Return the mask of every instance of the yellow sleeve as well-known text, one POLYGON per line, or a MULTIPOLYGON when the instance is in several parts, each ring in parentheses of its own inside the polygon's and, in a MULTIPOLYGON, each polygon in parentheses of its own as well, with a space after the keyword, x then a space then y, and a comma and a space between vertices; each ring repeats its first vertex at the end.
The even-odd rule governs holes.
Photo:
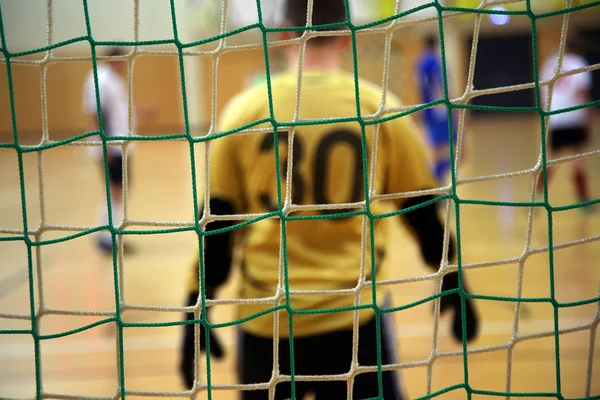
POLYGON ((243 213, 244 206, 245 202, 242 188, 241 171, 239 163, 239 156, 236 144, 236 137, 232 135, 220 138, 210 141, 210 199, 218 198, 232 204, 236 213, 243 213))
MULTIPOLYGON (((439 186, 432 172, 431 159, 428 149, 411 115, 385 122, 382 126, 384 138, 383 143, 387 161, 387 173, 385 185, 388 193, 401 193, 435 188, 439 186)), ((399 207, 404 201, 399 201, 399 207)))

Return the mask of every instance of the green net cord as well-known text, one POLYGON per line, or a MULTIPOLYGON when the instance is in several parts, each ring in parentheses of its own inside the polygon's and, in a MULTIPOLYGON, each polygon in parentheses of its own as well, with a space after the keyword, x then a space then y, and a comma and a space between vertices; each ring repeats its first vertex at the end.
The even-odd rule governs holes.
MULTIPOLYGON (((350 311, 373 308, 377 322, 377 338, 381 338, 380 321, 383 314, 398 312, 429 302, 438 301, 441 296, 459 292, 463 303, 468 299, 516 303, 517 314, 521 303, 547 303, 553 307, 554 326, 552 331, 527 335, 519 332, 514 341, 505 345, 470 350, 464 337, 461 351, 442 354, 436 356, 463 355, 464 382, 435 392, 431 391, 431 362, 428 362, 428 394, 420 399, 430 399, 452 391, 464 391, 469 400, 474 395, 505 397, 542 397, 564 399, 561 382, 560 341, 559 309, 600 302, 600 296, 575 302, 558 302, 555 291, 554 251, 560 248, 600 239, 596 236, 580 241, 558 244, 553 243, 553 214, 598 203, 599 199, 559 207, 551 205, 548 198, 547 168, 551 163, 547 159, 545 134, 548 116, 555 114, 600 105, 600 101, 593 101, 580 106, 554 111, 543 110, 538 73, 537 22, 555 16, 563 16, 563 34, 560 51, 564 51, 565 27, 570 13, 600 6, 600 0, 579 4, 567 0, 565 8, 554 12, 534 13, 530 0, 526 0, 525 10, 502 11, 479 8, 445 7, 436 0, 400 13, 398 4, 394 16, 360 25, 353 24, 348 0, 346 21, 320 28, 346 28, 351 38, 356 105, 356 116, 315 121, 306 120, 280 121, 276 119, 273 107, 268 34, 285 30, 304 31, 306 27, 269 28, 265 24, 260 0, 256 0, 258 15, 257 23, 226 32, 227 0, 223 2, 220 35, 184 44, 179 38, 175 1, 169 0, 173 37, 164 40, 138 41, 139 0, 134 1, 135 41, 95 41, 87 1, 82 0, 86 25, 86 35, 51 44, 52 21, 49 9, 48 45, 40 48, 10 52, 4 24, 5 17, 0 3, 0 27, 2 62, 6 67, 12 119, 12 143, 0 143, 0 149, 13 149, 17 155, 23 229, 18 232, 0 227, 0 241, 23 242, 27 249, 30 312, 26 316, 4 315, 0 317, 28 319, 32 329, 0 330, 1 335, 30 335, 34 340, 36 399, 65 396, 44 392, 41 359, 41 341, 69 336, 104 324, 113 323, 117 326, 118 387, 114 397, 79 396, 84 398, 107 399, 146 395, 183 395, 184 392, 145 392, 128 390, 125 369, 124 329, 136 327, 162 327, 201 323, 207 330, 237 325, 265 314, 272 313, 287 312, 289 329, 293 338, 293 315, 350 311), (215 217, 206 212, 191 224, 176 226, 155 226, 150 229, 132 229, 127 219, 118 227, 112 219, 111 201, 107 201, 109 223, 105 226, 90 227, 57 239, 41 241, 41 233, 29 227, 23 160, 24 154, 34 152, 41 156, 45 150, 61 146, 79 145, 84 138, 99 135, 105 161, 109 145, 117 141, 129 142, 179 140, 188 142, 189 147, 194 216, 199 214, 200 207, 195 166, 196 160, 195 145, 222 137, 247 131, 263 124, 269 124, 274 134, 274 160, 276 168, 278 210, 269 214, 236 216, 236 220, 244 220, 226 230, 234 230, 267 218, 279 219, 281 224, 281 273, 283 281, 283 294, 280 298, 265 299, 265 303, 274 305, 264 312, 244 319, 218 324, 208 322, 204 316, 208 305, 218 304, 219 300, 207 300, 204 288, 204 259, 200 257, 200 278, 201 297, 195 314, 203 316, 192 321, 176 321, 157 323, 129 323, 122 320, 123 311, 137 306, 125 304, 122 292, 122 245, 119 237, 125 235, 154 235, 193 231, 197 234, 199 250, 202 255, 205 235, 221 233, 225 230, 206 232, 204 225, 215 217), (403 214, 427 204, 383 214, 373 214, 370 204, 379 197, 371 192, 366 141, 366 127, 411 114, 436 105, 446 105, 449 115, 455 110, 461 111, 461 122, 466 110, 488 110, 500 112, 535 112, 539 117, 541 132, 541 153, 539 167, 519 173, 533 175, 532 183, 541 172, 544 183, 544 195, 542 200, 528 202, 508 202, 467 199, 457 196, 457 186, 467 181, 457 178, 457 160, 451 156, 451 186, 433 192, 442 195, 435 201, 450 200, 447 207, 454 206, 459 288, 427 297, 403 306, 383 309, 378 306, 374 240, 364 247, 371 264, 371 304, 337 309, 295 310, 290 301, 294 293, 289 287, 288 272, 286 222, 291 221, 358 216, 363 218, 363 235, 368 232, 374 239, 374 221, 403 214), (462 14, 474 14, 476 21, 475 38, 482 16, 491 13, 523 16, 529 19, 531 25, 534 81, 523 87, 535 89, 535 107, 480 106, 467 103, 472 97, 454 100, 449 97, 444 28, 447 19, 462 14), (515 298, 465 293, 462 280, 461 205, 472 205, 540 208, 546 210, 548 226, 548 247, 528 250, 524 256, 488 265, 519 261, 521 274, 526 256, 547 251, 550 276, 550 296, 542 298, 521 297, 520 288, 515 298), (307 125, 355 121, 361 126, 363 177, 365 201, 362 211, 338 212, 324 216, 290 216, 284 211, 290 195, 282 191, 277 131, 307 125), (155 45, 175 45, 178 58, 185 133, 146 137, 133 135, 109 137, 105 134, 99 97, 97 70, 98 50, 107 46, 135 46, 130 60, 145 47, 155 45), (78 42, 89 42, 97 98, 98 132, 90 132, 59 141, 43 140, 39 145, 25 146, 19 142, 12 67, 30 55, 54 50, 78 42), (361 116, 357 37, 362 31, 377 30, 385 33, 388 40, 387 54, 392 33, 402 27, 402 19, 425 9, 435 9, 440 38, 444 88, 444 98, 435 102, 402 108, 384 116, 361 116), (184 57, 199 55, 186 49, 217 41, 224 45, 226 38, 259 28, 265 63, 270 115, 266 118, 224 133, 212 128, 208 135, 201 137, 191 136, 185 80, 184 57), (54 311, 36 307, 36 289, 33 252, 44 246, 67 241, 95 233, 101 230, 110 230, 114 249, 112 258, 115 306, 114 313, 101 313, 103 320, 68 331, 50 335, 41 335, 38 329, 39 318, 54 311), (551 336, 554 340, 556 384, 555 391, 544 393, 511 391, 511 355, 514 344, 530 338, 551 336), (469 380, 469 356, 472 352, 492 351, 503 347, 509 351, 506 391, 502 392, 473 387, 469 380)), ((194 391, 207 391, 209 400, 213 398, 214 390, 242 389, 243 385, 213 385, 210 357, 206 358, 208 381, 197 385, 194 391)), ((362 372, 369 370, 378 374, 378 387, 381 399, 382 381, 381 342, 377 342, 378 365, 372 369, 356 366, 362 372)), ((305 379, 296 374, 292 360, 289 376, 278 375, 278 381, 291 380, 293 399, 297 381, 305 379)), ((590 329, 592 354, 595 333, 600 319, 598 315, 590 323, 570 330, 590 329)), ((591 396, 590 391, 593 367, 590 354, 585 399, 600 399, 600 395, 591 396)), ((106 199, 111 199, 110 184, 105 180, 106 199)), ((219 57, 219 52, 207 51, 202 55, 219 57)), ((162 307, 166 311, 184 311, 184 308, 162 307)), ((290 348, 290 358, 294 361, 293 339, 290 348)), ((440 279, 440 273, 422 279, 440 279)), ((42 286, 38 284, 39 298, 43 298, 42 286)), ((354 379, 349 376, 339 378, 349 382, 354 379)), ((451 148, 455 139, 450 134, 451 148)), ((550 83, 550 92, 557 77, 550 83)), ((305 34, 299 42, 308 40, 305 34)), ((105 177, 109 167, 105 162, 105 177)), ((473 58, 470 66, 472 78, 473 58)))

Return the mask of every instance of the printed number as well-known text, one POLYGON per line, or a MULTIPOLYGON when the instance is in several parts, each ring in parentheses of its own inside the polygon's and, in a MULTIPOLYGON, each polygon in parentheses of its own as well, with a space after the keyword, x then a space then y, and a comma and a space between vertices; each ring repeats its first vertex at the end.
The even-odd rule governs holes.
MULTIPOLYGON (((353 153, 353 170, 349 171, 352 177, 350 196, 344 203, 359 202, 364 189, 363 180, 362 149, 361 139, 353 132, 349 130, 339 129, 327 133, 318 144, 313 162, 314 191, 313 195, 317 204, 330 204, 326 190, 327 174, 331 152, 338 145, 348 145, 353 153)), ((292 182, 292 200, 294 204, 303 204, 306 186, 302 175, 299 171, 304 155, 304 146, 300 135, 295 135, 293 143, 292 182)), ((276 201, 272 200, 269 194, 264 193, 259 196, 261 204, 269 211, 277 211, 276 201)), ((274 138, 273 134, 267 134, 261 143, 260 152, 271 152, 274 148, 274 138)), ((285 181, 287 174, 287 157, 280 157, 282 176, 285 181)), ((288 132, 278 132, 278 139, 289 145, 289 139, 288 132)), ((349 210, 322 210, 321 214, 329 214, 349 210)))
MULTIPOLYGON (((303 157, 303 145, 298 136, 295 136, 293 147, 292 174, 292 202, 295 204, 300 204, 304 196, 304 190, 305 186, 302 175, 299 172, 299 165, 303 157)), ((260 195, 260 202, 269 212, 278 211, 277 203, 271 199, 269 194, 264 193, 260 195)), ((264 138, 261 144, 260 149, 261 152, 267 152, 271 153, 274 148, 274 134, 267 134, 264 138)), ((280 170, 282 173, 282 179, 285 180, 287 175, 287 157, 280 157, 280 170)), ((289 138, 287 130, 282 132, 278 132, 278 140, 289 144, 289 138)))
MULTIPOLYGON (((327 178, 326 174, 328 169, 329 155, 336 145, 341 144, 345 144, 349 145, 353 152, 353 163, 354 167, 353 171, 349 171, 352 175, 352 185, 350 197, 344 203, 359 202, 363 191, 363 172, 361 154, 362 143, 360 138, 351 131, 343 130, 337 130, 329 133, 319 142, 317 149, 315 158, 314 179, 314 184, 315 190, 314 197, 317 204, 330 204, 326 194, 326 184, 327 178)), ((341 210, 322 210, 322 214, 329 214, 348 210, 341 210)))

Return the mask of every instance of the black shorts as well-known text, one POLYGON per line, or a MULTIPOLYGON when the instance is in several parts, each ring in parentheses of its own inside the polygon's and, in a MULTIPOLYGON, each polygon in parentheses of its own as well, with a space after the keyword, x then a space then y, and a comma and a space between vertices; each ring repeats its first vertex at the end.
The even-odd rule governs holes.
MULTIPOLYGON (((117 155, 110 155, 108 163, 108 177, 111 183, 117 185, 122 185, 123 181, 123 159, 121 154, 117 155)), ((128 163, 128 179, 130 176, 129 172, 130 168, 130 163, 128 163)), ((128 160, 132 157, 128 157, 128 160)))
MULTIPOLYGON (((351 329, 314 336, 293 339, 295 375, 318 375, 323 376, 348 373, 351 368, 353 336, 351 329)), ((273 338, 258 337, 241 331, 238 352, 239 383, 247 384, 268 382, 273 372, 273 338)), ((309 393, 313 393, 316 400, 342 400, 347 398, 347 381, 309 382, 295 382, 296 399, 302 399, 309 393)), ((369 323, 359 328, 358 360, 359 366, 377 366, 377 346, 376 321, 374 317, 369 323)), ((379 398, 378 375, 374 373, 361 373, 355 377, 353 385, 353 399, 379 398)), ((391 328, 390 313, 381 316, 381 365, 396 363, 395 339, 392 335, 391 328)), ((403 399, 397 371, 383 371, 382 376, 382 397, 387 400, 403 399)), ((290 365, 289 340, 279 340, 279 368, 281 374, 290 375, 290 365)), ((291 399, 291 382, 281 382, 276 385, 275 399, 291 399)), ((243 391, 241 398, 245 400, 268 400, 268 390, 243 391)))
POLYGON ((569 128, 561 128, 555 129, 550 132, 550 148, 552 152, 556 152, 580 147, 586 144, 588 140, 587 130, 583 127, 573 127, 569 128))

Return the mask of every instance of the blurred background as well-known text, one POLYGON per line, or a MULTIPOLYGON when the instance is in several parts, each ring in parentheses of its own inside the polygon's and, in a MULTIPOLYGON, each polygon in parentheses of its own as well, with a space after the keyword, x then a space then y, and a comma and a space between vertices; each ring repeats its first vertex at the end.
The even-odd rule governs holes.
MULTIPOLYGON (((487 18, 483 19, 475 69, 475 89, 485 89, 529 82, 533 82, 532 28, 527 16, 512 16, 505 25, 495 25, 487 18)), ((135 58, 133 78, 133 96, 136 104, 155 108, 160 112, 151 122, 140 121, 138 132, 147 135, 169 132, 183 132, 183 118, 179 64, 174 45, 154 45, 139 49, 170 51, 168 55, 143 55, 135 58)), ((91 61, 77 62, 57 62, 48 65, 45 78, 47 95, 48 130, 51 138, 59 139, 85 132, 85 120, 80 106, 83 81, 91 68, 91 61)), ((414 75, 414 64, 423 50, 425 33, 438 31, 437 20, 414 24, 407 21, 437 16, 435 9, 429 8, 401 19, 407 26, 395 31, 391 55, 389 88, 402 97, 406 104, 417 104, 419 99, 414 75)), ((38 0, 2 1, 7 47, 11 52, 31 50, 46 45, 48 8, 38 0)), ((216 113, 233 94, 245 86, 251 78, 265 70, 263 49, 255 45, 252 49, 226 52, 218 58, 216 113)), ((36 140, 42 129, 40 69, 16 64, 13 69, 19 136, 36 140)), ((196 57, 184 57, 189 116, 192 129, 201 133, 210 123, 213 56, 196 57)), ((134 10, 132 1, 110 0, 89 0, 89 15, 94 39, 98 41, 134 41, 134 10)), ((175 0, 174 4, 179 38, 184 43, 203 40, 220 31, 220 2, 207 0, 175 0)), ((471 55, 474 15, 445 19, 444 34, 451 81, 461 95, 465 84, 471 55)), ((152 0, 139 3, 139 40, 146 41, 174 39, 169 1, 152 0)), ((52 10, 52 44, 86 35, 83 2, 76 0, 55 1, 52 10)), ((360 76, 379 83, 382 75, 384 33, 358 36, 360 60, 358 67, 360 76)), ((586 39, 585 51, 590 63, 599 62, 597 16, 597 6, 570 14, 569 26, 579 28, 586 39)), ((538 58, 544 60, 558 50, 562 19, 561 15, 536 21, 538 58)), ((366 23, 394 14, 395 1, 352 1, 354 24, 366 23)), ((258 22, 255 1, 229 1, 228 31, 258 22)), ((533 90, 476 98, 475 104, 530 106, 534 104, 533 90)), ((55 57, 75 56, 90 57, 90 46, 85 40, 52 50, 55 57)), ((266 27, 276 27, 281 17, 275 0, 265 0, 262 4, 266 27)), ((260 30, 253 29, 247 32, 228 37, 227 45, 260 44, 260 30)), ((0 106, 0 135, 12 134, 8 96, 2 96, 0 106)), ((544 12, 565 8, 562 0, 532 0, 533 11, 544 12)), ((453 0, 447 6, 478 7, 479 0, 453 0)), ((275 46, 269 52, 274 72, 281 68, 278 50, 275 46)), ((426 3, 419 0, 402 0, 402 12, 426 3)), ((525 10, 525 1, 506 4, 509 10, 525 10)), ((19 59, 42 59, 46 53, 36 53, 19 59)), ((190 51, 215 48, 215 43, 189 49, 190 51)), ((600 99, 600 84, 594 84, 594 97, 600 99)), ((351 72, 353 64, 349 53, 346 66, 351 72)), ((594 81, 598 82, 600 72, 594 71, 594 81)), ((7 85, 4 74, 1 85, 7 85)))
MULTIPOLYGON (((174 309, 183 305, 197 238, 192 232, 157 235, 130 235, 136 251, 119 261, 120 295, 116 296, 112 260, 98 253, 89 235, 28 250, 23 241, 0 241, 0 330, 31 330, 30 301, 32 295, 41 335, 56 334, 95 323, 113 314, 117 302, 122 305, 124 322, 182 321, 184 315, 174 309)), ((586 301, 599 295, 600 219, 570 210, 553 213, 554 270, 549 267, 547 214, 543 211, 530 217, 526 208, 460 205, 463 255, 475 293, 499 296, 547 297, 554 291, 558 302, 586 301)), ((177 373, 180 328, 125 328, 123 365, 119 366, 114 322, 61 338, 42 340, 37 366, 32 335, 0 335, 0 398, 32 398, 41 388, 50 398, 113 397, 119 385, 119 369, 123 367, 126 387, 134 397, 148 397, 147 391, 167 392, 167 397, 183 389, 177 373)), ((600 394, 600 354, 597 327, 600 320, 596 302, 560 309, 561 346, 558 350, 552 336, 555 310, 550 303, 528 304, 518 308, 511 302, 478 301, 484 321, 482 336, 470 349, 485 349, 469 356, 469 382, 475 389, 503 391, 509 378, 514 392, 557 391, 558 384, 566 398, 600 394), (516 331, 521 335, 547 333, 529 340, 514 341, 516 331)), ((135 134, 149 136, 185 133, 182 82, 185 87, 190 134, 204 136, 229 98, 264 75, 265 62, 261 31, 256 28, 231 36, 221 46, 214 42, 186 48, 181 66, 174 43, 156 43, 138 47, 138 54, 130 59, 129 94, 134 105, 154 110, 152 118, 139 118, 135 134)), ((26 212, 31 239, 42 240, 60 239, 96 224, 98 207, 106 196, 101 174, 82 146, 63 146, 22 155, 23 175, 19 176, 19 160, 14 149, 0 148, 0 239, 18 236, 23 229, 22 209, 26 212)), ((90 44, 83 39, 57 48, 11 58, 16 134, 21 145, 36 145, 45 137, 54 142, 88 132, 87 120, 81 106, 84 81, 92 66, 90 44)), ((465 158, 458 169, 460 198, 499 201, 530 201, 533 175, 521 172, 534 168, 541 151, 540 117, 535 113, 473 111, 464 138, 465 158), (485 179, 496 174, 509 174, 501 179, 485 179)), ((471 59, 475 61, 474 89, 481 90, 534 82, 533 24, 527 15, 482 17, 477 46, 473 47, 475 14, 445 12, 442 29, 450 84, 457 98, 465 92, 471 59)), ((193 145, 197 155, 191 168, 190 147, 186 141, 139 141, 129 166, 132 177, 126 217, 136 229, 146 229, 149 221, 176 227, 194 221, 191 169, 195 168, 199 197, 204 177, 202 144, 193 145)), ((175 0, 173 13, 168 0, 87 0, 92 38, 107 45, 114 41, 161 41, 174 39, 174 20, 181 43, 201 41, 220 32, 221 2, 209 0, 175 0)), ((449 352, 462 350, 447 334, 443 318, 436 344, 429 303, 398 313, 401 361, 415 364, 401 370, 410 399, 465 381, 462 355, 449 352)), ((13 54, 88 35, 82 0, 0 0, 6 47, 13 54)), ((388 88, 409 105, 421 104, 414 70, 429 34, 439 35, 438 11, 431 7, 402 17, 391 41, 388 88)), ((358 75, 380 85, 384 68, 385 33, 357 34, 358 75)), ((428 273, 420 263, 417 250, 397 221, 390 221, 394 251, 388 261, 396 266, 392 278, 408 278, 428 273)), ((584 39, 584 54, 590 64, 600 64, 600 5, 570 13, 567 25, 584 39)), ((536 54, 540 63, 558 51, 564 16, 558 15, 535 21, 536 54)), ((353 24, 364 24, 393 15, 397 8, 394 0, 351 0, 353 24)), ((14 143, 6 62, 0 59, 0 143, 14 143)), ((536 106, 533 88, 475 97, 470 104, 522 107, 536 106)), ((226 31, 258 23, 256 2, 248 0, 229 0, 226 31)), ((600 196, 599 163, 600 139, 598 108, 593 111, 593 131, 588 146, 591 195, 595 199, 600 196)), ((213 384, 234 384, 235 330, 223 328, 228 357, 213 366, 213 384)), ((433 282, 410 282, 394 288, 394 305, 408 304, 433 294, 433 282)), ((553 207, 577 202, 568 178, 568 159, 549 193, 553 207)), ((280 0, 261 0, 265 26, 274 28, 281 22, 280 0)), ((531 0, 532 10, 538 14, 564 9, 564 0, 531 0)), ((284 67, 279 47, 272 46, 268 53, 272 73, 284 67)), ((477 8, 480 0, 439 0, 440 5, 477 8)), ((214 323, 235 319, 230 306, 218 306, 214 323)), ((600 69, 593 70, 593 100, 600 100, 600 69)), ((420 0, 400 0, 400 13, 427 3, 420 0)), ((221 297, 236 298, 235 275, 221 297)), ((526 10, 525 0, 504 4, 508 10, 526 10)), ((453 391, 440 398, 465 398, 465 391, 453 391)), ((232 391, 219 392, 213 398, 236 399, 232 391)), ((353 71, 352 53, 346 54, 345 69, 353 71)), ((573 6, 594 2, 587 0, 573 0, 573 6)), ((277 33, 271 33, 268 42, 277 42, 277 33)), ((450 215, 450 226, 454 229, 456 216, 450 215)))

